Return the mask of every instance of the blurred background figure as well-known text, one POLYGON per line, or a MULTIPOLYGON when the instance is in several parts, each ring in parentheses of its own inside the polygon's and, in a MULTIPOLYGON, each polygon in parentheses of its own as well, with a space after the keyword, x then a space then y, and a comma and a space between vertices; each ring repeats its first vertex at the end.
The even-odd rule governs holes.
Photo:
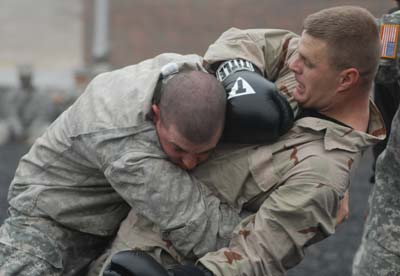
POLYGON ((34 85, 34 70, 32 65, 28 64, 21 64, 17 66, 17 75, 18 83, 17 87, 3 86, 0 96, 1 100, 0 107, 0 145, 12 141, 24 142, 30 144, 44 132, 44 130, 76 99, 72 95, 67 93, 61 89, 56 87, 45 87, 39 88, 34 85))
POLYGON ((400 94, 400 49, 399 45, 400 19, 400 1, 396 1, 397 6, 381 17, 378 21, 381 26, 382 53, 381 62, 375 81, 375 100, 382 113, 386 125, 390 134, 386 140, 374 147, 373 151, 376 164, 374 168, 375 174, 372 180, 374 184, 369 200, 369 209, 361 244, 354 258, 353 265, 353 276, 392 275, 400 275, 400 269, 400 193, 400 114, 399 110, 400 94), (389 31, 394 35, 386 37, 384 31, 389 31))
POLYGON ((27 64, 19 65, 17 69, 18 77, 18 87, 4 87, 4 92, 3 90, 1 95, 0 118, 0 144, 4 144, 12 140, 18 140, 22 139, 24 128, 21 119, 20 113, 24 102, 26 98, 30 96, 33 92, 34 88, 32 82, 32 66, 27 64))
POLYGON ((388 14, 392 13, 400 9, 400 0, 393 0, 396 4, 396 6, 392 8, 388 11, 388 14))
MULTIPOLYGON (((373 170, 375 170, 375 162, 381 152, 385 149, 391 130, 391 123, 400 101, 400 61, 399 63, 400 56, 397 54, 400 50, 397 45, 394 44, 393 53, 390 57, 382 57, 377 75, 375 79, 374 100, 381 112, 388 132, 387 138, 383 141, 374 146, 373 151, 374 161, 373 170)), ((392 24, 397 25, 400 23, 400 0, 395 1, 396 6, 390 9, 387 14, 378 19, 378 22, 382 28, 386 28, 382 25, 388 25, 392 24)), ((374 174, 371 178, 371 183, 375 183, 374 174)), ((392 42, 388 41, 388 47, 392 47, 390 43, 392 42)), ((397 26, 397 32, 400 31, 397 26)), ((392 37, 396 39, 396 35, 392 37)))

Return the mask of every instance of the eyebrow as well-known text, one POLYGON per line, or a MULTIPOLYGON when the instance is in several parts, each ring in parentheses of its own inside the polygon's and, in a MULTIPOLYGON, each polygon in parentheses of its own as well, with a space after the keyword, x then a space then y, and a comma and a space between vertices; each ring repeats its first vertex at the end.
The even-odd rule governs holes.
POLYGON ((316 63, 306 56, 299 52, 298 53, 300 57, 303 61, 308 63, 313 66, 315 66, 316 63))
POLYGON ((309 58, 308 58, 303 54, 299 52, 298 51, 298 55, 299 55, 301 59, 308 61, 310 61, 309 58))
MULTIPOLYGON (((188 151, 182 148, 173 142, 171 140, 170 143, 178 150, 186 153, 190 153, 188 151)), ((216 148, 214 147, 211 148, 206 150, 202 152, 196 153, 194 154, 204 154, 212 151, 216 148)))

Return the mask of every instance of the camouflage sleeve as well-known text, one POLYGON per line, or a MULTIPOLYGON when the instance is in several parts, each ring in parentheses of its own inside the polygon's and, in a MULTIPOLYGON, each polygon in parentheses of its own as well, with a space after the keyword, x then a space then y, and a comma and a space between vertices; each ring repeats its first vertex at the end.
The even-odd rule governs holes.
POLYGON ((235 28, 231 28, 225 32, 212 44, 208 48, 204 56, 204 60, 209 69, 215 68, 214 65, 226 60, 236 58, 241 58, 251 62, 271 81, 275 81, 278 77, 280 72, 286 65, 286 61, 292 56, 297 46, 292 44, 299 39, 297 35, 289 31, 276 29, 258 29, 242 30, 235 28))
POLYGON ((296 81, 293 73, 288 69, 288 62, 291 57, 295 55, 299 38, 297 35, 289 31, 276 29, 264 29, 242 30, 235 28, 231 28, 222 34, 214 43, 210 45, 204 56, 205 67, 212 73, 222 61, 237 58, 241 58, 249 61, 255 65, 263 74, 268 79, 276 84, 280 92, 286 96, 293 110, 295 116, 298 112, 298 105, 293 99, 292 94, 296 85, 296 81))
POLYGON ((369 198, 369 213, 364 227, 364 231, 362 241, 353 261, 353 275, 357 276, 366 275, 397 275, 400 270, 400 264, 399 260, 400 252, 400 242, 399 238, 400 234, 400 170, 399 166, 400 162, 400 106, 394 117, 392 125, 392 129, 386 149, 379 156, 376 167, 375 183, 369 198))
POLYGON ((105 174, 113 187, 133 209, 137 213, 147 218, 154 223, 159 226, 163 240, 170 241, 178 252, 185 256, 190 255, 201 256, 205 254, 227 244, 234 228, 240 221, 238 211, 223 203, 211 193, 209 189, 186 172, 165 159, 130 152, 115 161, 106 169, 105 174))
POLYGON ((309 163, 301 165, 303 173, 294 174, 281 186, 272 192, 262 205, 257 213, 244 220, 235 230, 229 247, 221 249, 217 252, 209 253, 200 259, 200 262, 218 276, 245 275, 285 275, 285 271, 296 265, 303 259, 305 247, 317 242, 334 233, 335 225, 335 218, 339 202, 339 193, 327 185, 323 184, 326 179, 317 173, 309 169, 309 163))

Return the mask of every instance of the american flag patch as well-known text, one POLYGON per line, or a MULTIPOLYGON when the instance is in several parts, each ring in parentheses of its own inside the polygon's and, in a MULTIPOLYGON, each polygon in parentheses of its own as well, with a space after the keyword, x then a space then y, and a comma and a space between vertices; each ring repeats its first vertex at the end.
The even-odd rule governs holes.
POLYGON ((381 46, 381 56, 382 58, 386 58, 395 59, 397 54, 397 45, 399 29, 399 25, 393 24, 383 24, 382 23, 380 32, 381 46))

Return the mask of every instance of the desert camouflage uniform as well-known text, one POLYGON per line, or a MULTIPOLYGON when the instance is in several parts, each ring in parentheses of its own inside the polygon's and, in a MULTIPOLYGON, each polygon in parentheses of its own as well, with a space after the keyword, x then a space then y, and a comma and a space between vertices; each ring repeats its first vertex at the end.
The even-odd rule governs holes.
MULTIPOLYGON (((234 275, 284 275, 285 271, 299 263, 304 256, 304 248, 335 233, 335 219, 340 199, 348 188, 350 173, 359 161, 362 151, 385 137, 385 128, 376 108, 371 101, 371 113, 368 133, 364 133, 322 118, 306 117, 297 120, 293 128, 277 142, 271 145, 240 146, 236 145, 220 145, 210 160, 196 169, 192 174, 218 194, 220 198, 247 212, 253 213, 242 221, 235 229, 229 246, 201 257, 200 262, 217 275, 229 276, 234 275)), ((279 30, 246 30, 231 29, 222 35, 208 50, 204 58, 209 68, 221 61, 239 57, 250 61, 258 67, 267 78, 275 82, 282 93, 287 95, 296 114, 299 110, 291 95, 296 83, 293 73, 287 68, 287 61, 295 52, 298 41, 298 36, 287 31, 279 30)), ((163 241, 157 233, 157 227, 137 215, 132 210, 127 219, 123 222, 110 250, 107 254, 111 255, 120 250, 138 248, 149 251, 157 260, 167 265, 173 259, 181 261, 187 256, 179 256, 170 243, 163 241)))
POLYGON ((239 221, 238 211, 221 202, 203 185, 168 160, 160 145, 151 117, 151 102, 160 73, 160 67, 174 60, 182 70, 191 69, 203 70, 201 57, 195 55, 183 56, 172 54, 164 54, 136 65, 101 75, 92 81, 83 95, 47 129, 21 160, 9 190, 10 217, 6 219, 0 230, 0 275, 82 275, 86 265, 104 250, 105 245, 115 233, 131 207, 138 213, 158 225, 164 239, 169 240, 182 255, 201 255, 227 243, 234 227, 239 221))
MULTIPOLYGON (((400 74, 400 46, 398 43, 396 59, 390 60, 391 59, 382 60, 376 79, 376 83, 388 86, 392 85, 397 89, 378 91, 376 93, 382 92, 392 93, 384 97, 385 101, 382 107, 384 114, 392 110, 398 110, 393 117, 393 112, 387 121, 389 122, 393 119, 390 135, 385 149, 379 156, 376 164, 375 179, 375 183, 369 199, 369 214, 366 222, 361 244, 355 256, 353 263, 353 276, 360 276, 380 275, 391 276, 396 276, 400 275, 400 164, 400 113, 398 107, 400 96, 399 86, 400 74)), ((378 21, 392 24, 400 24, 400 10, 392 14, 385 15, 378 21)))

